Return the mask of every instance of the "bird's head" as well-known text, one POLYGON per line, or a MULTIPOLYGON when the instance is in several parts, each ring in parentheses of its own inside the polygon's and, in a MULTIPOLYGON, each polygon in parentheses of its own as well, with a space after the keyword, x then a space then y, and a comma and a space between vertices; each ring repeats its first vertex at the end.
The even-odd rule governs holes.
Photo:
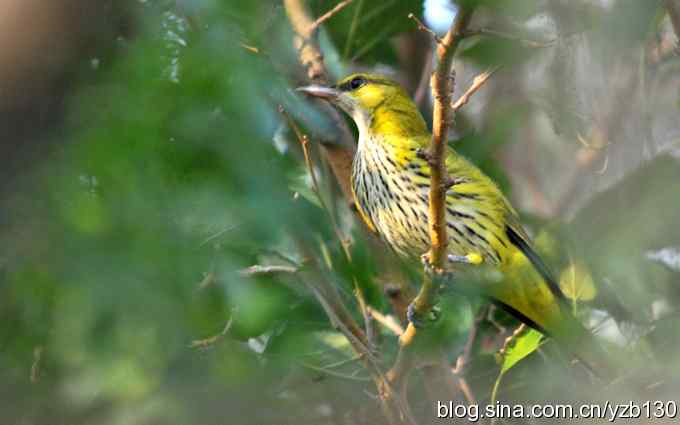
POLYGON ((420 131, 426 131, 426 127, 422 117, 411 99, 399 84, 381 75, 360 73, 350 75, 330 87, 315 85, 298 88, 298 91, 326 100, 344 111, 353 118, 360 131, 370 129, 403 127, 404 128, 414 128, 420 131))

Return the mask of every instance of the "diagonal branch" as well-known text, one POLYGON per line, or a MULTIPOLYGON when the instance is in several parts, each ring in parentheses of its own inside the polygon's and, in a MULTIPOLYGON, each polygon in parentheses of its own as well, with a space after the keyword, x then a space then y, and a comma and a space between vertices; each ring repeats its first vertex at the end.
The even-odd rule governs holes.
MULTIPOLYGON (((356 352, 366 362, 364 363, 379 391, 382 411, 389 424, 415 424, 415 420, 405 399, 399 396, 402 392, 397 392, 382 372, 370 350, 366 336, 356 324, 330 284, 314 284, 307 282, 308 286, 322 306, 331 321, 346 337, 356 352)), ((305 67, 309 80, 322 84, 328 83, 329 77, 323 59, 323 54, 315 37, 317 25, 310 15, 303 0, 284 0, 284 6, 289 20, 296 34, 294 44, 297 49, 300 63, 305 67)), ((354 150, 354 142, 346 123, 335 109, 321 102, 318 106, 327 113, 336 125, 340 135, 341 144, 322 144, 323 152, 346 198, 351 207, 353 198, 350 180, 354 150)))
POLYGON ((409 13, 408 18, 414 20, 419 30, 424 32, 430 34, 432 37, 438 44, 442 42, 442 40, 433 30, 428 27, 417 17, 412 13, 409 13))
POLYGON ((342 232, 335 216, 325 201, 323 197, 316 177, 316 173, 313 165, 309 148, 309 139, 307 135, 302 132, 281 104, 279 106, 279 111, 295 134, 302 148, 305 165, 312 182, 312 189, 325 213, 329 216, 334 231, 340 243, 347 260, 351 262, 351 253, 348 239, 343 236, 342 232))
POLYGON ((474 78, 473 82, 466 92, 457 99, 451 106, 454 113, 456 112, 466 104, 467 104, 472 95, 474 95, 488 80, 497 70, 499 68, 494 68, 496 69, 488 70, 479 75, 474 78))
POLYGON ((318 29, 318 27, 338 13, 353 2, 353 0, 344 0, 339 3, 334 7, 330 10, 322 15, 313 22, 309 29, 310 32, 312 33, 318 29))
MULTIPOLYGON (((284 0, 284 5, 288 18, 295 33, 294 45, 298 52, 299 61, 306 70, 309 80, 316 83, 324 84, 329 82, 329 75, 323 60, 323 55, 315 36, 316 30, 315 21, 310 15, 302 0, 284 0)), ((350 180, 354 150, 354 143, 352 135, 346 123, 337 110, 326 104, 320 102, 319 106, 331 119, 338 131, 339 136, 339 143, 328 143, 322 144, 324 157, 327 159, 349 205, 353 205, 350 180)))

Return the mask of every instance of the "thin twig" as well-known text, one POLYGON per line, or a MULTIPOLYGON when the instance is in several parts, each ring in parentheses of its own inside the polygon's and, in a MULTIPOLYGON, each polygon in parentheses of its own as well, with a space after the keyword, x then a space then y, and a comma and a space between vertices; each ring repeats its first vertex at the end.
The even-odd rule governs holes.
POLYGON ((392 332, 397 336, 401 336, 404 332, 403 328, 393 316, 389 315, 385 315, 369 306, 368 307, 368 311, 371 316, 379 323, 386 328, 392 332))
POLYGON ((222 340, 228 333, 232 326, 235 315, 237 308, 232 309, 230 317, 226 324, 221 332, 211 337, 205 339, 195 340, 190 343, 190 348, 195 348, 204 350, 214 345, 222 340))
POLYGON ((354 290, 353 292, 360 310, 362 317, 364 321, 364 325, 365 331, 369 346, 370 350, 375 350, 377 346, 375 338, 376 338, 376 334, 372 316, 369 311, 369 307, 366 302, 362 288, 359 286, 358 282, 355 277, 354 282, 354 290))
POLYGON ((320 16, 314 21, 310 27, 309 32, 315 32, 318 28, 318 27, 338 13, 355 0, 345 0, 340 2, 334 7, 327 12, 320 16))
POLYGON ((599 170, 595 170, 595 173, 599 175, 604 175, 608 168, 609 160, 609 154, 606 154, 602 165, 600 169, 599 170))
POLYGON ((486 319, 489 309, 488 305, 483 307, 477 315, 468 335, 462 354, 457 359, 455 366, 451 368, 452 373, 453 373, 458 381, 458 386, 466 398, 469 404, 477 404, 476 398, 466 379, 462 376, 470 360, 472 351, 480 325, 486 319))
POLYGON ((279 112, 284 116, 289 126, 294 132, 301 146, 303 152, 304 160, 307 170, 312 182, 312 189, 323 209, 329 217, 336 236, 340 243, 347 260, 350 262, 352 261, 349 241, 342 233, 338 224, 335 216, 326 203, 320 189, 312 161, 309 146, 309 139, 307 135, 302 133, 298 126, 283 107, 282 105, 279 105, 279 112))
POLYGON ((357 361, 361 359, 363 357, 360 355, 355 355, 355 356, 329 364, 322 366, 325 369, 337 368, 357 361))
POLYGON ((370 381, 370 378, 366 377, 358 377, 350 375, 345 374, 331 370, 324 367, 315 366, 305 362, 300 362, 301 365, 312 370, 335 377, 349 380, 360 381, 370 381))
POLYGON ((241 276, 248 277, 260 276, 264 275, 287 274, 293 274, 297 273, 299 269, 298 267, 278 265, 254 265, 247 268, 240 270, 239 273, 241 276))
POLYGON ((323 284, 331 293, 333 289, 323 281, 322 286, 306 282, 308 286, 322 306, 332 324, 345 336, 356 353, 361 356, 364 363, 379 391, 382 410, 389 423, 394 425, 404 423, 415 424, 409 408, 397 394, 390 382, 388 377, 383 374, 374 355, 370 351, 365 337, 351 317, 346 317, 344 306, 333 306, 327 296, 322 291, 323 284), (343 319, 341 319, 338 313, 342 313, 343 319), (335 310, 339 307, 339 311, 335 310))
MULTIPOLYGON (((302 0, 284 0, 284 8, 295 33, 294 45, 298 52, 299 61, 306 69, 308 78, 314 82, 323 84, 328 83, 329 79, 327 70, 323 60, 323 54, 315 37, 316 32, 311 30, 315 23, 302 0)), ((355 142, 349 128, 339 112, 330 106, 320 102, 319 106, 331 119, 338 131, 340 143, 332 144, 323 144, 322 149, 325 157, 328 161, 349 206, 353 204, 353 199, 350 181, 355 142)))
POLYGON ((516 341, 519 336, 528 328, 523 322, 513 331, 511 335, 506 338, 503 345, 499 351, 500 356, 505 356, 511 344, 516 341))
POLYGON ((211 272, 204 273, 203 279, 199 282, 195 290, 202 291, 210 287, 211 287, 217 283, 217 276, 215 272, 213 271, 209 271, 211 272))
POLYGON ((487 311, 486 320, 497 330, 500 335, 506 335, 509 330, 495 319, 495 313, 498 308, 495 304, 489 304, 487 311))
POLYGON ((250 52, 255 54, 259 54, 260 52, 259 48, 240 42, 241 47, 250 52))
POLYGON ((309 279, 305 279, 305 283, 320 303, 331 323, 334 327, 343 333, 355 350, 355 352, 368 362, 372 362, 376 359, 368 349, 368 342, 365 334, 353 318, 341 300, 336 288, 330 283, 323 280, 315 280, 314 284, 309 279))
POLYGON ((489 310, 489 305, 484 305, 476 317, 468 335, 462 354, 458 358, 454 369, 455 373, 462 373, 469 362, 480 325, 487 317, 489 310))
POLYGON ((430 34, 437 43, 442 43, 442 38, 437 35, 433 30, 428 27, 417 17, 412 13, 408 13, 408 18, 414 20, 416 23, 419 30, 427 33, 430 34))
POLYGON ((424 378, 423 384, 428 395, 430 403, 434 404, 438 400, 450 400, 457 399, 461 388, 460 381, 457 376, 452 373, 448 358, 443 347, 438 347, 436 351, 428 354, 429 359, 428 363, 423 365, 422 370, 424 378))
POLYGON ((217 238, 218 238, 226 233, 235 229, 239 227, 240 225, 241 224, 237 224, 233 225, 230 225, 226 227, 214 234, 208 237, 204 240, 203 240, 199 246, 199 248, 204 246, 211 241, 217 238))
POLYGON ((464 377, 460 376, 457 376, 458 381, 458 385, 461 391, 464 395, 469 405, 476 405, 477 401, 471 388, 464 377))
POLYGON ((467 104, 472 95, 474 95, 488 80, 498 69, 498 67, 486 71, 481 74, 476 76, 473 80, 471 85, 464 94, 459 97, 451 106, 454 113, 458 111, 461 107, 467 104))
POLYGON ((44 350, 44 346, 39 345, 34 348, 33 353, 33 362, 31 366, 30 382, 34 384, 39 382, 41 373, 41 363, 44 350))
MULTIPOLYGON (((571 208, 585 186, 581 184, 584 175, 596 174, 598 161, 608 152, 609 146, 615 142, 623 127, 622 123, 631 112, 633 103, 629 98, 631 93, 636 91, 639 81, 626 59, 620 58, 611 66, 610 75, 616 76, 609 81, 607 101, 598 108, 598 113, 587 137, 577 135, 577 141, 584 146, 577 151, 576 160, 576 165, 565 179, 563 185, 565 189, 555 204, 554 213, 564 215, 571 208)), ((602 171, 606 171, 606 167, 600 167, 602 171)))

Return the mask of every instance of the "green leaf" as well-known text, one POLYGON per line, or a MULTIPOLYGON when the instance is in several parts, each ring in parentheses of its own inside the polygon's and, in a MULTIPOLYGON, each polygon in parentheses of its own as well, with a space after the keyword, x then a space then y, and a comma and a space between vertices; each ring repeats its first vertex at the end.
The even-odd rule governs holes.
POLYGON ((502 379, 506 372, 516 365, 520 361, 536 350, 540 345, 543 334, 530 328, 518 336, 512 336, 513 340, 508 344, 505 350, 502 354, 502 359, 501 370, 493 386, 491 397, 491 404, 495 403, 502 379))
MULTIPOLYGON (((417 16, 422 16, 423 6, 422 0, 391 0, 381 1, 355 0, 353 3, 335 15, 325 23, 324 27, 328 32, 333 43, 344 58, 353 58, 372 63, 395 63, 397 58, 393 46, 388 42, 391 37, 402 32, 416 29, 414 22, 408 18, 409 12, 417 16)), ((313 3, 313 9, 318 17, 338 4, 336 0, 322 0, 313 3)))
POLYGON ((583 264, 579 262, 573 262, 561 271, 559 281, 560 288, 567 298, 573 301, 590 301, 596 296, 597 290, 594 285, 592 277, 587 267, 583 264))
POLYGON ((501 374, 503 374, 513 367, 520 361, 536 350, 540 345, 543 334, 533 329, 530 329, 519 336, 514 338, 514 342, 509 345, 503 355, 501 370, 501 374))

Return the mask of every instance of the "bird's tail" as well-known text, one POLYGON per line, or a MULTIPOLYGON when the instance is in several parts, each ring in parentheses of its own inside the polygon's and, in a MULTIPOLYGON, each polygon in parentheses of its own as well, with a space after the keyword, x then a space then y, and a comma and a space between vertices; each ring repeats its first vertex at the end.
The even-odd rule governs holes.
POLYGON ((608 382, 614 379, 616 375, 611 363, 611 357, 597 340, 595 336, 578 321, 570 312, 563 309, 558 310, 556 303, 551 306, 534 304, 527 308, 526 303, 516 302, 519 298, 514 294, 508 294, 507 289, 491 297, 493 301, 510 314, 527 325, 541 332, 555 341, 561 349, 570 356, 578 360, 590 371, 596 376, 604 381, 608 382), (538 312, 542 312, 546 315, 540 316, 538 312))
POLYGON ((547 268, 530 246, 523 239, 516 235, 509 234, 510 240, 518 248, 503 266, 504 279, 492 289, 491 297, 511 314, 530 326, 553 338, 563 350, 579 360, 593 373, 603 380, 610 381, 616 376, 611 365, 611 358, 590 331, 586 329, 572 313, 570 304, 547 268))

